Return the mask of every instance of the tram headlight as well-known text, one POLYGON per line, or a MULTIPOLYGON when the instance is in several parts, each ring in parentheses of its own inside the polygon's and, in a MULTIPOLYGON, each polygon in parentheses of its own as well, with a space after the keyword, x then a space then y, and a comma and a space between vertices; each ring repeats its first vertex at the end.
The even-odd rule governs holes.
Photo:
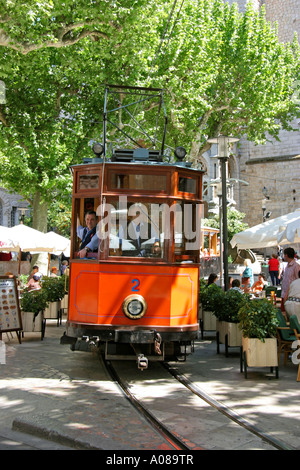
POLYGON ((182 161, 186 155, 187 152, 186 151, 184 147, 180 147, 180 146, 176 148, 174 152, 175 156, 178 160, 182 161))
POLYGON ((92 149, 96 156, 100 156, 104 152, 104 148, 103 145, 97 142, 93 145, 92 149))
POLYGON ((147 310, 147 304, 144 298, 140 295, 131 295, 127 297, 126 297, 122 305, 122 308, 124 313, 128 318, 133 319, 138 319, 142 318, 145 314, 147 310))

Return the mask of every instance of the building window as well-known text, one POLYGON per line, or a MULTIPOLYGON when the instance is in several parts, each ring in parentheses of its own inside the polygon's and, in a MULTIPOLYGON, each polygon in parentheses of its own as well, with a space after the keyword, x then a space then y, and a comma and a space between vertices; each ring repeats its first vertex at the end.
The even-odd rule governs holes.
POLYGON ((13 206, 11 212, 11 221, 10 225, 11 227, 15 226, 16 214, 16 212, 17 208, 13 206))

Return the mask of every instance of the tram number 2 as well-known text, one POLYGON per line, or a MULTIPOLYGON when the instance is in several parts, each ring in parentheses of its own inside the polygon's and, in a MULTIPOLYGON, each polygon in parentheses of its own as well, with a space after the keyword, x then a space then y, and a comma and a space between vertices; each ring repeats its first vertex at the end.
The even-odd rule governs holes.
POLYGON ((131 291, 134 292, 138 292, 139 290, 140 283, 139 279, 134 279, 130 282, 132 283, 132 287, 131 291))

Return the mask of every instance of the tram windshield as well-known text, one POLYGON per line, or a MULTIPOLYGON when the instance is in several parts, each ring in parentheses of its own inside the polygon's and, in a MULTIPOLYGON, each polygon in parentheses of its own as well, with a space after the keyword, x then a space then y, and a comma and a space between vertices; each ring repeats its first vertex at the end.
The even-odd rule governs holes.
POLYGON ((199 249, 201 236, 197 237, 197 216, 196 204, 186 204, 184 208, 182 203, 178 203, 170 205, 166 203, 161 204, 145 202, 134 203, 118 201, 112 203, 108 209, 110 210, 109 237, 109 256, 116 256, 139 257, 164 258, 166 244, 169 240, 172 246, 174 236, 174 246, 175 260, 181 261, 181 256, 192 257, 199 249))
POLYGON ((76 238, 74 242, 74 255, 78 258, 85 258, 104 259, 110 257, 149 258, 177 263, 186 262, 197 262, 201 242, 200 229, 200 206, 195 202, 171 201, 163 203, 151 202, 146 198, 138 202, 129 201, 125 195, 118 198, 107 198, 104 203, 97 205, 99 199, 82 198, 77 200, 76 206, 77 220, 76 238))
POLYGON ((109 256, 143 257, 162 258, 164 251, 164 221, 163 212, 159 209, 159 205, 147 202, 135 203, 122 202, 123 201, 113 202, 109 204, 106 210, 110 212, 109 229, 109 256))

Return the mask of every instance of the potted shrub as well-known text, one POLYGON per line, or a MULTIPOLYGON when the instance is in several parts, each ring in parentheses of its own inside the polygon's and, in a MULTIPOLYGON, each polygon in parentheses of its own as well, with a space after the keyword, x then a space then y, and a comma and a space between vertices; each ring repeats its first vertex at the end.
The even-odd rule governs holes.
POLYGON ((244 363, 245 369, 245 377, 247 377, 247 367, 276 367, 276 376, 278 379, 278 365, 277 342, 276 338, 278 322, 276 313, 276 309, 268 299, 259 299, 249 300, 239 309, 238 316, 242 333, 241 364, 241 371, 242 373, 244 363))
POLYGON ((20 301, 22 320, 23 332, 42 332, 42 338, 43 340, 45 329, 45 324, 43 312, 48 305, 47 299, 45 293, 40 289, 36 290, 32 290, 24 289, 20 301))
POLYGON ((219 343, 225 344, 225 353, 228 357, 228 347, 236 347, 242 345, 242 333, 239 324, 238 312, 242 306, 248 299, 248 295, 235 290, 228 290, 224 295, 214 312, 217 319, 216 325, 217 337, 217 353, 219 353, 219 343))
POLYGON ((200 285, 199 296, 199 302, 201 305, 199 319, 200 327, 203 340, 203 335, 204 331, 216 330, 216 318, 214 313, 222 299, 224 295, 224 291, 218 286, 214 283, 208 286, 202 282, 200 285))
POLYGON ((61 309, 61 301, 64 297, 65 293, 65 281, 60 277, 43 277, 42 282, 42 290, 45 294, 49 305, 45 311, 45 318, 51 319, 55 318, 59 321, 59 316, 61 309))

